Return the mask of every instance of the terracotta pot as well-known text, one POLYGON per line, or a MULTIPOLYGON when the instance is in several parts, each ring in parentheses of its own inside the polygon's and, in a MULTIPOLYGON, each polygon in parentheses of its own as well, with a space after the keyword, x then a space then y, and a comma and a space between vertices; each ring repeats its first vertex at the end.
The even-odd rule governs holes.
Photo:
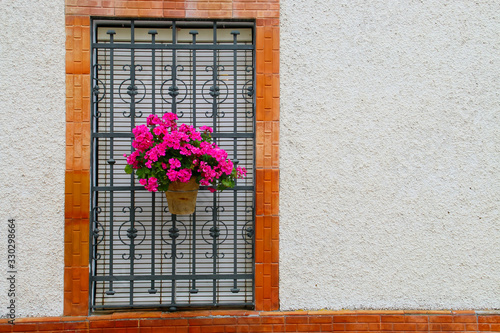
POLYGON ((170 183, 169 188, 166 192, 166 196, 170 213, 180 215, 192 214, 195 211, 197 195, 199 187, 199 183, 197 183, 195 178, 191 178, 189 182, 183 183, 178 181, 170 183))

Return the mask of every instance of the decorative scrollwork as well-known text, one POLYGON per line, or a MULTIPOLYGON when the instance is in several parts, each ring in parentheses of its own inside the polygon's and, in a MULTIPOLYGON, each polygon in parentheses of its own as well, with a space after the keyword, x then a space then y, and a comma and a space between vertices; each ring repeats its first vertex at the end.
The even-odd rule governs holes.
MULTIPOLYGON (((182 80, 177 77, 177 72, 184 71, 184 65, 176 65, 175 68, 171 65, 167 65, 163 67, 165 71, 172 71, 171 78, 164 81, 163 82, 160 88, 161 97, 166 103, 173 104, 178 104, 183 102, 186 98, 188 93, 188 89, 186 83, 182 80), (181 89, 179 86, 180 83, 181 89)), ((178 116, 181 117, 183 116, 183 112, 178 110, 178 116)))
MULTIPOLYGON (((132 245, 137 246, 143 243, 146 237, 146 229, 142 222, 136 220, 133 225, 130 220, 121 224, 118 231, 118 235, 121 242, 125 245, 132 247, 132 245)), ((129 260, 131 257, 130 253, 123 253, 121 257, 125 260, 129 260)), ((143 211, 142 207, 136 206, 134 208, 134 212, 142 213, 143 211)), ((138 254, 134 253, 134 259, 138 260, 142 259, 142 254, 138 254)), ((131 212, 131 207, 124 207, 122 210, 124 213, 131 212)))
POLYGON ((205 212, 213 211, 211 212, 215 211, 214 210, 218 212, 224 212, 225 210, 226 209, 222 206, 206 206, 205 208, 205 212))
POLYGON ((97 206, 93 208, 94 216, 94 223, 92 231, 93 241, 93 247, 95 248, 95 252, 93 255, 93 259, 96 260, 100 260, 102 256, 101 254, 97 252, 98 246, 103 240, 105 235, 105 230, 103 226, 97 219, 98 219, 97 215, 101 213, 102 209, 98 206, 97 206))
MULTIPOLYGON (((249 79, 251 80, 247 80, 243 86, 241 91, 243 99, 249 104, 253 104, 253 96, 255 92, 253 84, 253 79, 249 79)), ((254 115, 253 107, 250 111, 246 111, 246 117, 251 119, 254 115)), ((253 66, 246 66, 245 70, 248 74, 253 72, 253 66)))
MULTIPOLYGON (((226 224, 223 222, 218 220, 215 224, 213 220, 211 221, 207 221, 202 227, 201 232, 202 238, 206 243, 214 246, 214 242, 218 246, 226 241, 229 233, 226 224), (207 235, 211 237, 207 239, 207 235)), ((221 252, 215 251, 215 253, 206 252, 205 255, 206 258, 224 258, 225 254, 221 252)), ((220 212, 224 212, 225 208, 222 206, 205 206, 205 212, 213 211, 220 212)))
MULTIPOLYGON (((135 221, 134 226, 129 226, 127 229, 127 224, 130 224, 130 220, 121 224, 119 230, 119 238, 121 242, 125 245, 132 246, 132 239, 134 242, 134 246, 137 246, 143 243, 146 237, 146 230, 143 224, 139 221, 135 221)), ((130 254, 124 253, 121 257, 126 260, 130 259, 130 254)), ((138 260, 142 258, 142 254, 134 254, 134 258, 138 260)))
POLYGON ((228 228, 224 222, 218 220, 214 225, 214 221, 207 221, 203 226, 201 231, 203 240, 208 244, 212 245, 214 242, 219 245, 225 242, 228 236, 228 228), (210 235, 210 238, 206 237, 210 235))
MULTIPOLYGON (((161 234, 161 238, 163 242, 169 245, 173 245, 175 240, 175 245, 179 245, 183 243, 187 238, 187 228, 185 224, 181 221, 176 220, 175 227, 172 220, 162 223, 161 234), (168 238, 172 239, 170 242, 168 238)), ((184 257, 184 253, 175 251, 175 256, 177 259, 181 259, 184 257)), ((174 252, 168 255, 168 251, 164 253, 164 258, 169 259, 174 258, 174 252)))
MULTIPOLYGON (((124 103, 129 104, 132 102, 132 97, 134 97, 134 104, 137 104, 143 101, 146 95, 146 86, 142 80, 135 78, 132 82, 132 77, 129 77, 121 82, 118 89, 119 97, 124 103), (124 91, 126 91, 126 96, 124 92, 124 91), (140 86, 137 85, 139 82, 140 86)), ((127 64, 122 67, 124 71, 142 71, 143 67, 142 65, 129 65, 127 64)), ((143 114, 141 110, 134 113, 136 118, 142 117, 143 114)), ((124 111, 123 114, 126 118, 131 116, 131 112, 124 111)))
POLYGON ((97 78, 97 72, 102 70, 102 66, 99 64, 97 64, 93 66, 94 69, 96 74, 94 75, 92 89, 92 93, 94 96, 94 102, 96 106, 94 108, 95 112, 94 116, 95 118, 99 118, 103 115, 102 114, 99 110, 98 112, 97 104, 105 97, 106 93, 106 87, 103 81, 97 78))
MULTIPOLYGON (((253 239, 255 234, 255 230, 253 226, 253 221, 247 221, 243 227, 242 226, 241 234, 242 238, 245 242, 245 243, 253 246, 252 238, 253 239)), ((246 251, 245 254, 245 258, 248 259, 252 259, 253 257, 253 252, 246 251)), ((252 213, 254 208, 250 206, 246 206, 248 207, 245 207, 245 212, 248 213, 252 213)))
POLYGON ((243 226, 241 231, 242 235, 242 239, 248 244, 252 244, 252 241, 254 234, 253 224, 252 221, 247 221, 244 226, 243 226))
MULTIPOLYGON (((202 96, 205 101, 210 104, 214 105, 214 104, 218 105, 226 101, 228 97, 229 91, 227 84, 223 81, 219 79, 219 72, 225 70, 224 65, 219 65, 215 66, 206 66, 204 70, 214 72, 213 78, 205 82, 202 86, 202 96), (210 94, 210 97, 206 96, 210 94)), ((217 117, 222 118, 225 116, 225 112, 221 111, 219 112, 211 110, 213 111, 209 114, 208 110, 205 114, 207 118, 217 117)))

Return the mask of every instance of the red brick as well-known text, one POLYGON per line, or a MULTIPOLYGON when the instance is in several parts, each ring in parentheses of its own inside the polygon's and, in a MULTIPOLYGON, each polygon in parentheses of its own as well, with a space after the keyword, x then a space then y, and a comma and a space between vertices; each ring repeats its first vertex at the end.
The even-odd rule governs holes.
POLYGON ((233 317, 225 317, 219 318, 215 317, 214 319, 213 317, 213 323, 216 325, 234 325, 237 323, 237 319, 233 317))
POLYGON ((320 332, 321 330, 321 325, 317 324, 298 324, 297 327, 297 331, 300 332, 320 332))
POLYGON ((396 323, 404 323, 405 319, 403 315, 382 315, 381 318, 381 322, 396 323))
POLYGON ((490 331, 496 332, 500 332, 500 324, 491 324, 490 327, 490 331))
MULTIPOLYGON (((344 331, 345 329, 345 325, 347 324, 339 323, 335 323, 331 325, 332 329, 335 331, 344 331)), ((324 325, 323 323, 322 326, 324 325)))
POLYGON ((428 316, 410 315, 405 315, 405 322, 408 323, 427 323, 428 321, 428 316))
POLYGON ((332 316, 310 316, 309 319, 309 323, 313 323, 311 324, 317 323, 324 324, 328 323, 332 323, 333 319, 332 316))
POLYGON ((307 324, 308 322, 308 317, 306 316, 292 316, 294 317, 287 316, 285 319, 285 323, 288 324, 307 324))
POLYGON ((478 324, 478 330, 481 331, 490 331, 490 324, 483 323, 479 323, 481 324, 478 324))
POLYGON ((465 327, 466 331, 477 331, 478 329, 478 324, 465 324, 465 327))
POLYGON ((442 324, 430 324, 428 325, 429 331, 440 331, 442 330, 441 325, 442 324))
POLYGON ((405 323, 403 324, 399 323, 395 323, 394 325, 393 323, 393 330, 396 331, 415 331, 416 329, 416 324, 412 323, 405 323))
POLYGON ((465 329, 465 325, 461 323, 445 323, 441 324, 441 329, 444 331, 464 331, 465 329))
POLYGON ((261 322, 264 324, 283 324, 285 321, 284 317, 272 316, 274 317, 261 317, 261 322))
POLYGON ((360 315, 356 316, 357 323, 375 323, 380 322, 380 316, 374 315, 360 315))
POLYGON ((14 324, 12 327, 12 331, 15 332, 24 332, 37 331, 37 324, 14 324))
POLYGON ((189 326, 209 325, 211 325, 213 321, 209 318, 195 318, 191 319, 188 319, 188 322, 189 326))
POLYGON ((138 327, 139 325, 139 321, 137 320, 115 320, 114 323, 115 323, 115 327, 119 328, 122 327, 138 327))
POLYGON ((389 324, 381 323, 380 326, 380 330, 383 331, 392 331, 393 329, 393 324, 389 324))
POLYGON ((110 328, 114 327, 115 324, 114 321, 110 320, 98 320, 94 321, 90 321, 89 325, 90 327, 91 328, 110 328))
POLYGON ((241 317, 237 319, 238 326, 240 324, 252 324, 252 325, 256 324, 260 324, 261 322, 261 318, 259 317, 241 317))
POLYGON ((459 316, 453 316, 453 322, 458 323, 476 323, 477 321, 477 316, 461 315, 459 316))
POLYGON ((82 329, 86 329, 89 327, 89 323, 85 321, 83 322, 65 322, 64 325, 64 330, 69 330, 82 329))
POLYGON ((481 323, 500 323, 500 315, 479 315, 478 318, 478 322, 481 323))
POLYGON ((348 323, 345 325, 345 329, 348 331, 367 331, 369 330, 369 326, 368 324, 356 323, 348 323))
POLYGON ((336 323, 341 323, 339 322, 346 323, 352 323, 356 322, 356 316, 348 315, 344 316, 340 315, 341 316, 334 316, 333 318, 333 322, 336 323))
POLYGON ((449 323, 453 322, 453 317, 451 316, 429 316, 429 322, 434 323, 449 323))

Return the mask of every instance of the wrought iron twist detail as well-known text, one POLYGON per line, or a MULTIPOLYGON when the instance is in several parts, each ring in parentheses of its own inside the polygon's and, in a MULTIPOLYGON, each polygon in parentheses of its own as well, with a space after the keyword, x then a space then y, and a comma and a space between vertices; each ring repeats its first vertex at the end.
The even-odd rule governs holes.
MULTIPOLYGON (((141 103, 144 99, 146 95, 146 86, 142 80, 135 78, 132 82, 132 75, 130 77, 124 80, 120 83, 118 91, 120 99, 127 104, 131 104, 133 97, 134 99, 134 104, 141 103), (128 97, 125 96, 124 91, 125 90, 128 97), (139 87, 136 83, 140 83, 139 87)), ((127 64, 122 67, 124 71, 143 71, 143 66, 139 64, 135 65, 129 65, 127 64)), ((139 119, 143 115, 142 111, 135 111, 135 117, 139 119)), ((123 114, 126 118, 131 117, 131 111, 124 111, 123 114)))
MULTIPOLYGON (((181 221, 176 221, 175 228, 173 225, 173 221, 171 220, 162 224, 161 233, 161 238, 164 243, 173 246, 175 241, 175 246, 183 244, 186 239, 188 234, 186 225, 181 221), (168 238, 170 238, 170 242, 168 238)), ((169 255, 168 251, 163 254, 164 258, 168 259, 172 259, 174 257, 181 260, 184 256, 184 252, 179 252, 176 250, 169 255)))
POLYGON ((96 216, 102 212, 102 211, 101 207, 97 206, 93 208, 94 216, 94 224, 92 230, 92 235, 94 239, 93 244, 93 246, 95 250, 93 255, 92 256, 94 260, 98 260, 101 259, 102 255, 98 252, 97 253, 98 247, 98 245, 103 241, 105 234, 105 230, 102 224, 97 220, 99 216, 96 216))
MULTIPOLYGON (((216 66, 206 66, 205 69, 206 72, 213 71, 213 75, 212 79, 207 80, 202 86, 201 90, 203 99, 209 104, 216 105, 221 104, 226 101, 228 97, 229 91, 227 84, 223 81, 219 79, 219 72, 225 70, 224 65, 218 65, 216 66), (210 94, 210 97, 206 96, 210 94)), ((204 115, 208 118, 217 117, 221 118, 225 117, 225 112, 221 111, 220 112, 212 110, 211 112, 207 111, 204 115)))
MULTIPOLYGON (((255 92, 253 84, 253 79, 250 79, 245 82, 241 89, 242 96, 245 101, 250 104, 253 104, 253 96, 255 92)), ((255 115, 252 107, 250 111, 246 111, 246 118, 251 118, 255 115)), ((246 66, 245 71, 248 73, 253 73, 253 66, 246 66)))
MULTIPOLYGON (((132 247, 134 247, 134 259, 138 260, 142 259, 142 254, 135 253, 135 246, 141 245, 144 241, 146 237, 146 229, 143 223, 139 221, 136 221, 132 224, 131 220, 121 223, 118 232, 119 240, 125 245, 129 246, 132 252, 132 247)), ((129 260, 131 257, 131 253, 123 253, 121 257, 125 260, 129 260)), ((122 208, 122 212, 127 213, 132 211, 131 207, 127 206, 122 208)), ((136 206, 134 208, 134 212, 142 213, 143 211, 142 207, 136 206)))
POLYGON ((99 110, 98 112, 97 104, 105 97, 106 93, 106 87, 103 81, 97 78, 97 72, 101 71, 102 69, 102 65, 98 64, 97 64, 93 66, 95 73, 93 80, 92 91, 93 96, 94 94, 94 103, 95 107, 94 108, 95 112, 94 116, 95 118, 99 118, 103 115, 102 114, 99 110))
MULTIPOLYGON (((160 89, 161 98, 168 104, 179 104, 183 102, 187 98, 188 90, 186 83, 182 80, 177 77, 177 72, 184 71, 184 65, 176 65, 175 68, 171 65, 165 65, 163 70, 172 72, 171 78, 166 80, 161 84, 160 89), (179 88, 179 83, 183 87, 179 88), (165 96, 168 95, 169 97, 165 96)), ((178 111, 177 114, 180 118, 184 115, 182 111, 178 111)))
POLYGON ((227 240, 228 234, 228 229, 225 223, 219 220, 214 224, 214 220, 210 221, 206 221, 201 230, 203 240, 208 244, 213 245, 214 241, 218 245, 222 244, 227 240), (210 238, 206 237, 210 235, 210 238))

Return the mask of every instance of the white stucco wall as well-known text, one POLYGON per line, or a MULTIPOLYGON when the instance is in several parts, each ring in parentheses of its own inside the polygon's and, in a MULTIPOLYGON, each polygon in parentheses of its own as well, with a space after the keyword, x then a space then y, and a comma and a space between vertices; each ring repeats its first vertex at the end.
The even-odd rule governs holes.
POLYGON ((468 309, 500 308, 500 22, 500 2, 496 0, 474 1, 299 0, 281 2, 280 217, 280 293, 281 309, 468 309))
POLYGON ((9 300, 7 293, 7 219, 14 218, 16 222, 16 317, 62 315, 63 304, 64 216, 65 125, 65 54, 64 1, 42 0, 2 0, 0 14, 0 178, 2 183, 0 193, 0 316, 5 317, 9 300))

